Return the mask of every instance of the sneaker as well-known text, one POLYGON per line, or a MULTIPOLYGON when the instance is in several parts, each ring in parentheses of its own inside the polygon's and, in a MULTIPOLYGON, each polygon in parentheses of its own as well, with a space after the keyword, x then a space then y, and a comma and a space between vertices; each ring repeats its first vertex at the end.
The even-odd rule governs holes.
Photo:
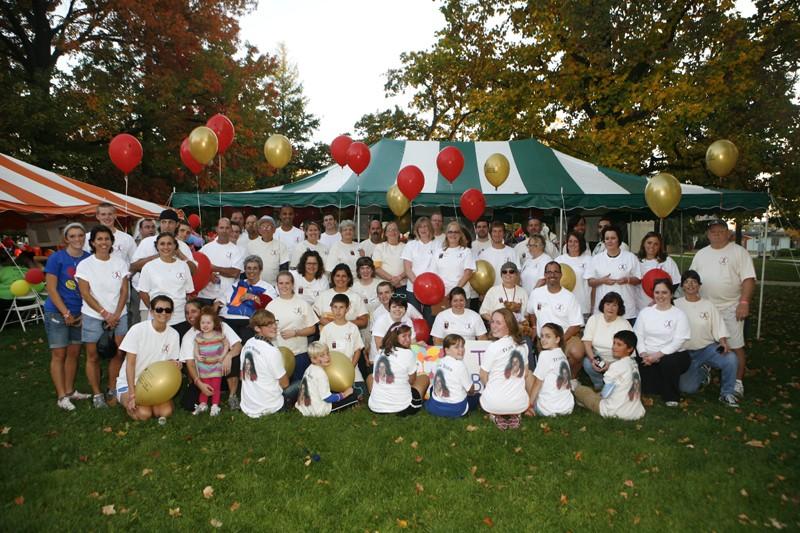
POLYGON ((496 426, 496 427, 502 431, 506 430, 508 428, 508 424, 505 416, 499 415, 490 415, 490 419, 496 426))
POLYGON ((736 395, 732 394, 728 394, 719 396, 719 401, 723 403, 724 405, 735 408, 739 406, 736 395))
POLYGON ((192 414, 197 415, 205 412, 208 411, 208 405, 205 403, 195 404, 195 408, 192 414))
POLYGON ((101 393, 102 394, 97 394, 93 395, 92 399, 92 403, 94 408, 107 408, 108 406, 103 394, 101 393))
POLYGON ((162 416, 158 418, 158 424, 162 426, 166 424, 167 422, 167 418, 163 416, 162 416))
POLYGON ((70 400, 87 400, 91 398, 92 396, 91 394, 81 393, 76 390, 71 393, 64 396, 70 400))
POLYGON ((666 401, 665 404, 668 407, 673 407, 671 408, 677 407, 679 406, 679 402, 675 401, 666 401))
POLYGON ((231 394, 228 399, 228 403, 229 407, 232 411, 236 411, 240 409, 240 401, 237 395, 235 394, 231 394))
POLYGON ((521 419, 520 415, 510 415, 506 417, 507 423, 507 429, 518 429, 521 424, 521 419))
POLYGON ((62 396, 57 402, 58 407, 66 411, 72 411, 77 408, 72 403, 69 396, 62 396))
POLYGON ((707 387, 711 382, 711 367, 707 364, 703 364, 701 367, 701 372, 703 372, 703 377, 701 381, 701 387, 707 387))
POLYGON ((219 405, 212 405, 210 409, 210 416, 214 417, 219 415, 221 410, 220 409, 219 405))
POLYGON ((735 396, 739 399, 742 399, 744 396, 744 388, 742 380, 737 379, 735 383, 734 392, 735 396))

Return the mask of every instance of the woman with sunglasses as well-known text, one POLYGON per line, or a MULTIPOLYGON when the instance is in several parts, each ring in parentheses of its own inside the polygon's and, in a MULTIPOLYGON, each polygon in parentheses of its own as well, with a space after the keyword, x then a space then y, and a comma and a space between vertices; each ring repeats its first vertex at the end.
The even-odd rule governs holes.
POLYGON ((501 277, 501 284, 491 287, 485 295, 479 311, 480 315, 487 323, 491 321, 491 314, 498 309, 505 308, 510 310, 518 321, 523 321, 528 299, 528 294, 523 287, 519 285, 518 276, 518 270, 516 264, 511 262, 507 262, 502 265, 500 273, 501 277))

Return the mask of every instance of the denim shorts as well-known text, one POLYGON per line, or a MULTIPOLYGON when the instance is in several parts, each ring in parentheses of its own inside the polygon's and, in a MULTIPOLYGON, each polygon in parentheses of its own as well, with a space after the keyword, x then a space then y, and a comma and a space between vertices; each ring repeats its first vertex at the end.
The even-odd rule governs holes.
POLYGON ((81 334, 81 326, 67 326, 64 317, 59 313, 46 312, 44 321, 45 329, 50 349, 57 349, 64 348, 72 344, 82 345, 81 334))
MULTIPOLYGON (((91 317, 84 314, 82 321, 82 342, 87 343, 97 343, 104 331, 104 320, 91 317)), ((122 337, 128 332, 128 318, 127 314, 122 314, 114 332, 115 336, 122 337)))

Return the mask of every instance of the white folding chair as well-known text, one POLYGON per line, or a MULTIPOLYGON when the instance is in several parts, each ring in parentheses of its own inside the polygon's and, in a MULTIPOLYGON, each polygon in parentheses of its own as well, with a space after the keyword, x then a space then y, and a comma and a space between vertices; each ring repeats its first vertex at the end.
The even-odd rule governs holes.
POLYGON ((1 333, 7 325, 18 323, 20 324, 24 332, 26 332, 25 323, 33 323, 44 320, 44 314, 42 304, 38 295, 35 293, 31 296, 27 296, 19 298, 15 297, 11 304, 11 306, 6 314, 4 322, 0 328, 1 333))

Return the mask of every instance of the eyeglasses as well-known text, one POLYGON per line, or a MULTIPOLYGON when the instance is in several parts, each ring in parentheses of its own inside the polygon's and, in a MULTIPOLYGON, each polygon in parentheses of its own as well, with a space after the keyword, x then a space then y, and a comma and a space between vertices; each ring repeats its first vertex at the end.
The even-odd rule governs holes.
POLYGON ((153 312, 160 314, 165 313, 170 314, 174 311, 173 310, 172 308, 156 307, 157 308, 153 308, 153 312))
POLYGON ((516 274, 517 271, 516 270, 512 270, 508 269, 506 270, 502 270, 501 273, 504 274, 516 274))
POLYGON ((460 234, 461 232, 457 230, 450 230, 445 233, 449 234, 460 234))
POLYGON ((392 293, 391 298, 395 298, 404 300, 407 299, 407 298, 406 294, 400 293, 392 293))

